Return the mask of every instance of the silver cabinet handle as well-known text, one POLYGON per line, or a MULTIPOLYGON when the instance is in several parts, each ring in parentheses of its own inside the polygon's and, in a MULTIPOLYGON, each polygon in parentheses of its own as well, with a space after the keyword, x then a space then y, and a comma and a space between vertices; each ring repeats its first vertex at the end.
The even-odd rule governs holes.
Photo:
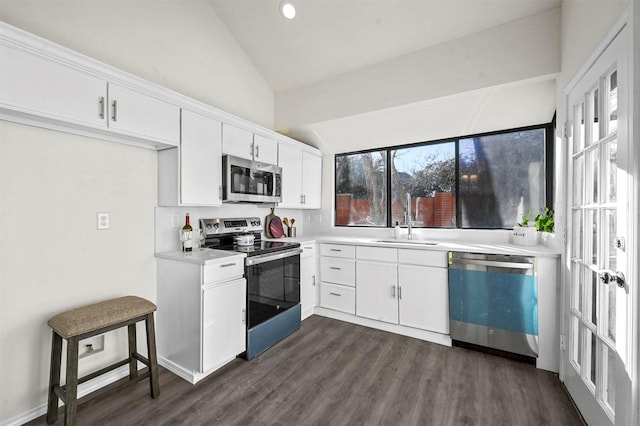
POLYGON ((340 296, 342 295, 334 292, 331 292, 328 294, 336 296, 340 296))
POLYGON ((303 202, 301 203, 306 204, 306 194, 303 194, 302 196, 303 198, 303 202))
POLYGON ((343 250, 339 249, 330 249, 330 251, 336 252, 340 252, 343 250))
POLYGON ((105 107, 105 99, 103 95, 99 100, 99 115, 100 119, 104 119, 105 107))
POLYGON ((398 286, 398 299, 401 300, 402 298, 402 290, 401 286, 398 286))
POLYGON ((223 268, 227 267, 234 266, 237 264, 235 263, 229 263, 225 264, 221 264, 220 267, 223 268))
POLYGON ((223 196, 222 191, 222 185, 219 185, 219 200, 222 200, 223 196))
POLYGON ((392 298, 396 298, 396 286, 394 286, 396 285, 392 286, 392 298))
POLYGON ((113 100, 112 105, 112 121, 115 122, 117 121, 117 100, 113 100))
POLYGON ((256 158, 259 158, 259 145, 256 145, 256 158))
POLYGON ((243 308, 242 311, 242 322, 243 324, 246 323, 246 308, 243 308))
POLYGON ((315 286, 316 286, 316 277, 314 274, 312 277, 312 285, 315 286))
POLYGON ((303 248, 306 250, 312 249, 314 247, 310 246, 304 246, 303 248))
POLYGON ((304 197, 301 193, 300 198, 300 203, 303 204, 304 204, 304 197))
POLYGON ((340 270, 343 268, 335 267, 330 267, 330 269, 335 270, 340 270))

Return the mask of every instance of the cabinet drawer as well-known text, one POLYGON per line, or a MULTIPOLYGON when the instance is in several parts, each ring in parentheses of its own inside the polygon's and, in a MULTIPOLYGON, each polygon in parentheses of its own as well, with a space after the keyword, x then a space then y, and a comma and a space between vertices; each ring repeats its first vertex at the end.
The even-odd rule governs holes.
POLYGON ((315 256, 316 252, 316 244, 314 243, 302 243, 301 246, 302 252, 300 256, 302 258, 311 257, 315 256))
POLYGON ((445 252, 416 249, 398 249, 398 263, 424 266, 443 267, 447 268, 447 253, 445 252))
POLYGON ((221 262, 205 265, 203 269, 203 284, 208 284, 214 282, 220 282, 243 277, 244 273, 244 258, 239 257, 221 261, 221 262))
POLYGON ((355 286, 355 259, 345 259, 326 257, 322 256, 321 259, 321 281, 345 285, 353 287, 355 286))
POLYGON ((356 249, 356 255, 357 259, 370 260, 396 263, 397 259, 397 249, 394 248, 382 247, 358 246, 356 249))
POLYGON ((355 258, 355 246, 350 245, 330 244, 321 244, 321 256, 328 256, 346 258, 355 258))
POLYGON ((338 285, 322 282, 321 285, 321 306, 325 308, 331 309, 344 312, 355 315, 355 288, 338 285))

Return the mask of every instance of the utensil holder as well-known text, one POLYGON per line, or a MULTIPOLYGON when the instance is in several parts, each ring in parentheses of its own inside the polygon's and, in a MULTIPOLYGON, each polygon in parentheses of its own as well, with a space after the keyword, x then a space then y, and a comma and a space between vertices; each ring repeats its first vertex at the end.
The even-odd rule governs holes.
POLYGON ((294 226, 288 228, 288 236, 291 237, 296 237, 296 227, 292 227, 294 226))

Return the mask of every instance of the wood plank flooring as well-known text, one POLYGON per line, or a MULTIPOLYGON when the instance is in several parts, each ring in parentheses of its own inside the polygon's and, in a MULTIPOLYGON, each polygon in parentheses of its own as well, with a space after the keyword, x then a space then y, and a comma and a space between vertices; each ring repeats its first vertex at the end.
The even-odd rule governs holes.
MULTIPOLYGON (((572 405, 557 376, 520 362, 457 347, 451 348, 313 315, 303 322, 301 329, 252 361, 236 360, 194 386, 162 368, 160 376, 161 396, 154 400, 150 398, 148 380, 120 390, 109 391, 80 405, 78 412, 79 425, 423 425, 583 425, 582 420, 572 405)), ((28 423, 32 425, 47 424, 44 416, 28 423)), ((56 424, 63 424, 63 410, 56 424)))

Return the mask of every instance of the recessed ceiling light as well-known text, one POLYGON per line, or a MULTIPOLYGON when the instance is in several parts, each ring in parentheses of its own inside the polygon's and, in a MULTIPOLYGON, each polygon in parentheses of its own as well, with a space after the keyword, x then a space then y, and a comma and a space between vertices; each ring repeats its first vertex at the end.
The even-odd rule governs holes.
POLYGON ((285 1, 281 3, 280 7, 280 11, 283 16, 288 19, 292 19, 296 16, 296 11, 294 6, 291 2, 287 1, 285 1))

